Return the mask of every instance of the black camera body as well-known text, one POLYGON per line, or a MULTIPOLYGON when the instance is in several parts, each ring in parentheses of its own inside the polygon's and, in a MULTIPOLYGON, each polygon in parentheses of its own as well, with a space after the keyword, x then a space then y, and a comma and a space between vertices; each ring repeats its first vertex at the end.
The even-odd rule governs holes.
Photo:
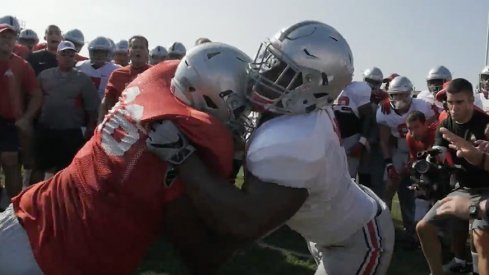
POLYGON ((417 190, 421 190, 424 194, 419 198, 436 201, 445 197, 454 189, 450 179, 453 172, 460 168, 451 167, 445 164, 437 164, 435 157, 442 152, 438 149, 431 149, 423 151, 417 153, 416 159, 411 167, 411 179, 415 182, 410 188, 417 190))

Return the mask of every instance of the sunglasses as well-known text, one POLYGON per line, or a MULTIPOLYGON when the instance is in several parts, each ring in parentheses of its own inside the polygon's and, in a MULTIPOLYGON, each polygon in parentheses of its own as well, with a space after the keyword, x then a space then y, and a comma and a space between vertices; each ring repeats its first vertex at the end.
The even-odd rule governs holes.
POLYGON ((59 53, 61 55, 59 56, 66 57, 75 57, 75 52, 70 51, 68 52, 63 51, 59 53))

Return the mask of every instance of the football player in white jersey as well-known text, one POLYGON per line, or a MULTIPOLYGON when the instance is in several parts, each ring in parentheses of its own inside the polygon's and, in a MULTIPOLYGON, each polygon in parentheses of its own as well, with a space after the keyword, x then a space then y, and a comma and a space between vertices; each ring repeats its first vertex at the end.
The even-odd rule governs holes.
POLYGON ((485 66, 482 70, 479 75, 479 87, 478 92, 474 97, 474 104, 485 112, 489 114, 489 66, 485 66))
POLYGON ((77 69, 89 76, 92 80, 98 91, 99 97, 103 98, 108 79, 111 73, 120 66, 108 61, 110 56, 111 56, 112 46, 111 42, 107 38, 100 36, 91 41, 88 46, 89 56, 89 60, 81 61, 76 64, 77 69))
MULTIPOLYGON (((197 209, 210 227, 228 238, 243 240, 255 240, 267 234, 285 223, 304 237, 320 261, 316 274, 386 274, 392 253, 394 237, 392 220, 387 206, 369 189, 356 184, 350 177, 345 153, 340 143, 331 104, 351 80, 353 71, 353 59, 348 43, 334 28, 320 22, 304 21, 284 29, 262 44, 249 71, 251 81, 249 97, 255 108, 261 112, 260 125, 251 136, 246 154, 245 181, 241 189, 226 184, 226 180, 213 174, 200 159, 184 141, 185 137, 168 121, 165 133, 153 133, 152 143, 159 144, 152 150, 163 159, 171 159, 180 156, 188 156, 176 169, 197 209)), ((191 89, 180 89, 174 93, 180 97, 190 99, 195 92, 191 89)))
POLYGON ((437 113, 437 114, 441 113, 444 109, 442 102, 436 100, 435 96, 438 92, 442 90, 443 84, 451 80, 452 78, 451 72, 444 66, 436 66, 429 71, 426 79, 427 83, 427 89, 420 92, 417 96, 418 99, 421 99, 433 105, 434 105, 434 109, 437 113))
POLYGON ((349 171, 352 178, 356 178, 361 156, 370 150, 368 142, 370 138, 372 124, 375 114, 370 101, 372 92, 371 88, 367 82, 355 82, 351 83, 343 90, 335 101, 334 108, 334 112, 339 126, 344 148, 347 156, 349 171))
POLYGON ((410 184, 408 172, 406 165, 408 158, 408 147, 405 137, 408 131, 405 121, 408 114, 413 111, 419 111, 425 114, 427 121, 434 121, 436 118, 431 104, 416 98, 412 98, 413 86, 410 80, 404 76, 396 76, 390 83, 388 91, 391 110, 387 111, 378 108, 376 118, 379 125, 380 144, 384 157, 387 180, 384 196, 384 200, 390 208, 392 204, 392 199, 395 193, 398 192, 404 226, 406 231, 413 241, 415 240, 415 225, 414 221, 415 213, 415 204, 414 191, 407 189, 410 184), (392 147, 392 137, 395 141, 392 147))

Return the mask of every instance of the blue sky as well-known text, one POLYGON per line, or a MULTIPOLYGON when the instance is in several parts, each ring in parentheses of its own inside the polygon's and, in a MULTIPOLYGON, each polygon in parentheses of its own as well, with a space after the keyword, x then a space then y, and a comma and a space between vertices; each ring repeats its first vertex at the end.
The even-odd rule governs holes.
POLYGON ((150 40, 150 46, 162 45, 166 47, 174 41, 182 41, 189 49, 198 37, 204 36, 239 47, 253 57, 261 41, 284 27, 302 20, 318 20, 331 25, 343 34, 352 48, 355 64, 355 79, 359 79, 364 69, 371 66, 379 66, 385 75, 395 72, 408 76, 419 89, 425 89, 425 78, 430 68, 437 65, 446 65, 455 77, 465 77, 477 85, 478 74, 484 64, 489 8, 489 0, 374 0, 370 1, 352 0, 304 0, 300 1, 284 0, 252 0, 240 1, 208 0, 204 1, 192 0, 112 0, 62 1, 48 0, 38 1, 16 0, 2 3, 1 15, 13 15, 23 20, 26 28, 34 29, 42 39, 44 28, 50 24, 58 24, 62 30, 77 28, 82 30, 87 41, 99 35, 107 36, 116 41, 126 39, 135 34, 145 35, 150 40))

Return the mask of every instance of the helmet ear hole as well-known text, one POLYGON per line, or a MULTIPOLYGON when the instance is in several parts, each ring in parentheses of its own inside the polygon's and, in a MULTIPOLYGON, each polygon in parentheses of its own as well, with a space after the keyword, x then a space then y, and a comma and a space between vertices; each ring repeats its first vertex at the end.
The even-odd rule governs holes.
POLYGON ((203 95, 204 101, 205 99, 206 104, 209 108, 216 109, 218 109, 218 107, 210 97, 206 95, 203 95))

